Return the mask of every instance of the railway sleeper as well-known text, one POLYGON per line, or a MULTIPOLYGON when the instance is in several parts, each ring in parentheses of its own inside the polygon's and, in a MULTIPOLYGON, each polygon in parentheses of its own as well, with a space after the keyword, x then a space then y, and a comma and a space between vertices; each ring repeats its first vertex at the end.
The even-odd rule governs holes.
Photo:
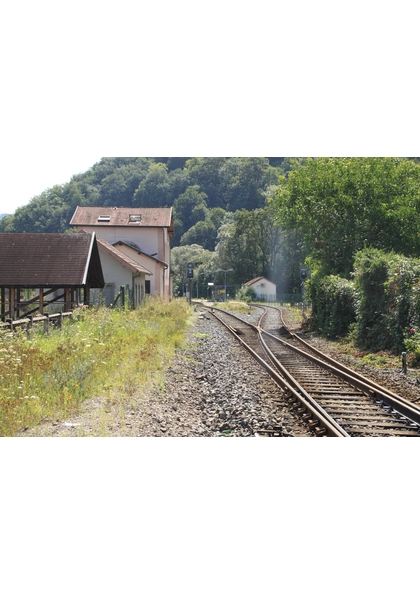
POLYGON ((273 437, 281 437, 281 432, 277 429, 273 429, 261 429, 256 431, 257 434, 262 436, 273 437))

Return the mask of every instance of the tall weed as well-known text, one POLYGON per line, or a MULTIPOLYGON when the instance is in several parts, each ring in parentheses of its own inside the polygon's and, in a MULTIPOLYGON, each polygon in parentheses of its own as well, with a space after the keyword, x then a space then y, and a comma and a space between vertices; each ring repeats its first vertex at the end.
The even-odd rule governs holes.
POLYGON ((35 328, 29 340, 25 332, 0 333, 0 436, 12 436, 22 427, 35 425, 44 419, 61 418, 77 411, 83 400, 100 395, 111 396, 116 392, 128 395, 140 390, 156 373, 164 369, 166 363, 175 350, 183 344, 186 327, 191 311, 186 301, 150 298, 137 310, 115 310, 102 307, 98 308, 76 310, 73 316, 64 323, 62 329, 54 328, 47 335, 35 328))

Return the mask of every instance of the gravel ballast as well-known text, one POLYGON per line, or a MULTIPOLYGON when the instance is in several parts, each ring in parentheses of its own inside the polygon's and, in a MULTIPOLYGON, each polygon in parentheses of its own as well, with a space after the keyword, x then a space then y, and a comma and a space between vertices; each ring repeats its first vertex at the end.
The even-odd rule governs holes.
POLYGON ((312 435, 299 418, 283 401, 281 393, 272 380, 266 375, 261 376, 261 368, 248 353, 244 353, 237 341, 207 313, 194 312, 194 326, 189 329, 185 347, 178 351, 165 372, 163 382, 139 393, 128 396, 121 394, 113 401, 99 397, 85 402, 80 413, 71 418, 60 420, 48 420, 33 428, 28 428, 20 433, 21 436, 93 436, 194 437, 259 436, 259 430, 275 429, 279 436, 308 436, 312 435), (278 399, 280 394, 280 402, 273 402, 270 397, 278 399))
MULTIPOLYGON (((177 352, 161 379, 153 385, 136 393, 115 395, 114 400, 99 396, 83 403, 80 413, 71 418, 46 420, 34 428, 26 428, 18 436, 131 437, 259 437, 267 430, 275 430, 277 435, 283 437, 314 436, 286 402, 280 390, 252 357, 242 349, 236 339, 217 323, 209 313, 194 312, 194 325, 189 328, 185 347, 177 352)), ((419 390, 418 378, 404 376, 397 370, 373 370, 372 376, 376 381, 385 380, 396 392, 401 393, 401 386, 405 387, 403 395, 414 401, 418 396, 419 390)), ((348 365, 360 363, 338 355, 331 343, 314 338, 309 339, 318 348, 328 348, 331 355, 348 365)), ((362 371, 369 374, 369 370, 362 371)))

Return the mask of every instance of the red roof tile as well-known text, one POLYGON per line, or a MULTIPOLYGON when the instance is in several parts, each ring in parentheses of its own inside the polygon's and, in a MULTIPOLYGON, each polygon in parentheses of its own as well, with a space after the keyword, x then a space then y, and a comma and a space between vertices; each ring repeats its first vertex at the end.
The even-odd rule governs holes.
POLYGON ((129 208, 107 207, 86 207, 78 206, 75 211, 69 225, 86 226, 111 226, 156 227, 167 227, 172 234, 173 231, 173 219, 171 207, 159 208, 129 208))
POLYGON ((243 284, 246 286, 250 286, 254 284, 259 281, 264 280, 273 284, 274 285, 276 284, 274 283, 265 277, 263 276, 259 276, 243 284))
POLYGON ((43 233, 0 233, 0 287, 79 287, 88 283, 92 288, 99 288, 104 286, 103 274, 100 262, 96 236, 84 233, 65 234, 43 233))

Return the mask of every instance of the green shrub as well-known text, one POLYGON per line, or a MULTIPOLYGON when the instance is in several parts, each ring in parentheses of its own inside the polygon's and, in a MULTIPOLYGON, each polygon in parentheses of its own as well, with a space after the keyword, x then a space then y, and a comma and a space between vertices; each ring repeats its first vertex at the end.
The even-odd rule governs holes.
POLYGON ((348 331, 350 326, 355 320, 354 297, 354 290, 353 283, 345 279, 335 276, 328 276, 326 277, 314 277, 308 283, 308 290, 312 305, 311 323, 312 327, 328 338, 335 338, 339 336, 345 336, 348 331))
POLYGON ((243 285, 236 293, 235 298, 238 300, 243 301, 247 303, 258 300, 257 299, 257 295, 255 291, 252 287, 243 285))
POLYGON ((356 314, 357 319, 356 332, 356 341, 359 347, 376 351, 383 350, 390 350, 396 354, 403 350, 414 352, 418 349, 416 341, 410 333, 410 328, 414 329, 414 337, 420 325, 420 261, 392 253, 387 253, 370 248, 357 253, 355 260, 356 314))
POLYGON ((391 344, 385 318, 388 304, 386 288, 386 284, 393 254, 388 254, 373 248, 369 248, 357 253, 355 257, 355 280, 356 298, 355 302, 356 312, 356 334, 358 346, 365 349, 380 350, 390 348, 391 344))

